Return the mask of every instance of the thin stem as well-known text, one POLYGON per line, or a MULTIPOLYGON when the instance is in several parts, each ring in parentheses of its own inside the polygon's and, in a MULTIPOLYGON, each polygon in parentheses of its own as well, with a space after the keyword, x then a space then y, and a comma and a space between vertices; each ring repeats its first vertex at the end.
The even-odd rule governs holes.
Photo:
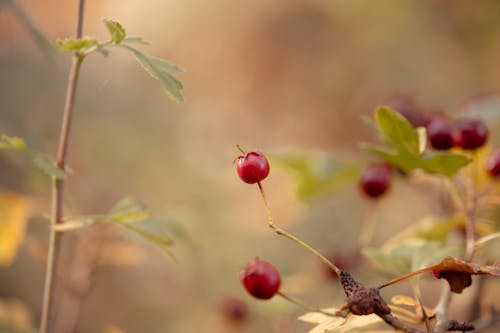
POLYGON ((284 230, 278 227, 274 224, 269 204, 268 204, 264 190, 261 183, 259 181, 258 184, 259 190, 264 203, 267 214, 269 225, 269 227, 273 229, 278 235, 281 235, 295 242, 316 256, 321 260, 339 276, 340 276, 341 270, 336 266, 332 262, 322 255, 316 250, 307 244, 291 234, 284 230))
MULTIPOLYGON (((49 246, 46 267, 41 318, 40 323, 40 333, 47 333, 52 322, 53 312, 52 307, 54 295, 54 288, 60 249, 61 234, 56 232, 54 227, 63 222, 63 202, 64 180, 53 177, 52 182, 51 228, 50 226, 49 246)), ((58 148, 56 158, 56 166, 62 170, 65 170, 68 149, 69 137, 71 127, 76 88, 78 80, 80 69, 83 59, 82 55, 75 53, 73 57, 72 66, 69 75, 65 102, 58 148)), ((77 38, 81 38, 82 32, 85 0, 79 0, 78 20, 77 24, 76 33, 77 38)))
POLYGON ((415 275, 416 275, 431 271, 434 267, 435 266, 431 266, 429 267, 423 268, 409 273, 395 278, 377 287, 376 289, 380 289, 379 290, 386 287, 399 282, 415 275))
POLYGON ((443 333, 447 331, 449 324, 449 320, 447 316, 447 311, 451 298, 451 291, 448 285, 443 285, 440 298, 438 303, 435 308, 437 321, 434 327, 433 333, 443 333))
POLYGON ((330 313, 322 310, 318 308, 305 304, 298 300, 287 295, 280 291, 278 291, 277 294, 286 300, 304 309, 304 310, 314 312, 318 312, 324 314, 328 316, 337 316, 333 313, 330 313))
POLYGON ((475 246, 475 215, 477 207, 478 202, 477 191, 477 179, 479 170, 478 169, 479 164, 477 161, 478 156, 477 151, 474 151, 473 163, 471 167, 472 178, 471 193, 469 200, 469 206, 467 210, 466 233, 466 250, 464 258, 466 261, 470 261, 472 258, 475 246))
POLYGON ((376 218, 376 209, 378 205, 378 201, 376 202, 369 202, 366 214, 361 228, 360 235, 358 241, 359 247, 360 249, 370 244, 373 238, 375 228, 377 219, 376 218))

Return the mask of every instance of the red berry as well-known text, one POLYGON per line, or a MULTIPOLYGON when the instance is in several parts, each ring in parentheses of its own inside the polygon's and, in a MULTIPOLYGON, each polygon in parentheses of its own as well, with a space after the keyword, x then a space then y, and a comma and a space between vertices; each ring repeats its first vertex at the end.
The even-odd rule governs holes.
POLYGON ((453 138, 454 131, 454 127, 448 119, 443 116, 436 116, 431 120, 427 126, 427 132, 429 140, 431 145, 434 149, 443 150, 447 150, 453 147, 454 143, 454 136, 453 138))
POLYGON ((369 197, 376 198, 380 196, 386 192, 389 187, 391 175, 391 167, 386 164, 374 164, 365 170, 362 175, 359 184, 362 191, 369 197))
POLYGON ((257 256, 246 267, 240 271, 240 280, 248 292, 253 296, 260 299, 270 299, 278 292, 281 281, 279 272, 273 265, 265 261, 261 261, 257 256))
POLYGON ((496 149, 492 151, 486 160, 485 170, 486 168, 486 170, 491 176, 496 177, 500 176, 500 148, 496 148, 496 149))
POLYGON ((245 183, 252 184, 259 182, 263 180, 268 176, 270 169, 269 164, 265 156, 261 153, 257 151, 251 151, 237 158, 237 171, 239 176, 245 183))
POLYGON ((457 122, 456 126, 455 145, 461 148, 468 150, 473 150, 482 146, 486 143, 488 136, 488 130, 486 126, 483 122, 479 120, 469 119, 464 119, 457 122))

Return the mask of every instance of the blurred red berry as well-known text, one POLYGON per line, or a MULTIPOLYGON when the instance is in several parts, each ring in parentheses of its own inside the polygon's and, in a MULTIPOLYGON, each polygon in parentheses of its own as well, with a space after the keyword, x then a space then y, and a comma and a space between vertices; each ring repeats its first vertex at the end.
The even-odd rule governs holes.
POLYGON ((237 171, 239 176, 245 183, 252 184, 259 182, 263 180, 268 176, 270 169, 269 164, 265 156, 261 153, 257 151, 251 151, 237 158, 237 171))
POLYGON ((482 146, 486 143, 488 136, 488 129, 482 121, 473 119, 462 119, 457 122, 455 126, 456 130, 455 141, 455 145, 463 149, 469 150, 473 150, 478 148, 482 146))
POLYGON ((443 150, 447 150, 453 147, 454 143, 454 127, 452 123, 446 117, 442 116, 434 116, 430 121, 427 126, 427 134, 431 145, 434 149, 443 150))
POLYGON ((265 261, 261 261, 257 256, 243 269, 240 272, 240 280, 248 293, 257 298, 262 299, 270 299, 278 292, 281 282, 280 274, 276 268, 271 264, 265 261))
POLYGON ((496 149, 492 151, 489 155, 486 160, 485 168, 488 173, 492 176, 495 177, 499 177, 500 175, 500 148, 496 148, 496 149))
POLYGON ((390 185, 391 176, 392 168, 387 164, 374 164, 367 168, 363 173, 360 180, 359 185, 363 193, 369 197, 374 198, 378 198, 386 192, 390 185))
POLYGON ((248 314, 248 308, 246 303, 242 300, 238 298, 226 298, 221 302, 220 309, 221 313, 227 320, 231 322, 238 323, 243 321, 247 318, 248 314))

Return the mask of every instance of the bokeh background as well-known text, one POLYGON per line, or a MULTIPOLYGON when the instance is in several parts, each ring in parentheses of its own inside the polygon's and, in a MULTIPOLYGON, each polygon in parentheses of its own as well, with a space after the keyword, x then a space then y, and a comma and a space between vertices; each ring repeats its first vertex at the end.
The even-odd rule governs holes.
MULTIPOLYGON (((66 211, 72 215, 106 212, 120 198, 134 196, 151 209, 155 226, 173 237, 176 263, 156 247, 112 225, 95 225, 84 231, 73 231, 64 238, 62 274, 77 286, 57 295, 63 325, 76 326, 76 332, 305 332, 310 326, 295 320, 304 311, 277 298, 265 303, 247 297, 238 279, 239 269, 256 256, 274 263, 282 271, 284 291, 320 307, 339 306, 343 293, 337 281, 327 278, 317 261, 290 241, 277 237, 266 226, 266 215, 256 187, 244 184, 237 177, 232 161, 239 154, 235 144, 273 154, 285 151, 327 154, 361 167, 371 159, 359 150, 358 142, 374 139, 360 115, 371 115, 375 107, 395 95, 411 96, 424 110, 440 110, 453 114, 466 112, 467 100, 500 91, 500 4, 497 0, 463 1, 338 0, 212 1, 128 1, 87 1, 83 34, 107 39, 102 18, 118 19, 131 36, 142 36, 152 44, 140 48, 150 54, 165 58, 186 70, 178 76, 184 85, 185 103, 172 103, 126 51, 114 48, 108 58, 95 54, 85 60, 79 82, 69 159, 73 174, 67 180, 66 211), (243 321, 230 320, 226 304, 234 297, 246 303, 248 314, 243 321)), ((70 56, 40 46, 22 19, 2 0, 0 10, 0 132, 23 137, 31 147, 53 154, 56 150, 70 56)), ((22 322, 36 325, 40 312, 48 222, 40 217, 49 211, 50 181, 18 153, 0 152, 0 185, 4 203, 21 203, 20 211, 31 216, 15 258, 0 267, 0 293, 5 314, 7 307, 19 315, 22 322)), ((369 203, 359 195, 356 181, 346 182, 340 190, 304 202, 296 196, 296 180, 286 168, 273 164, 270 178, 264 183, 276 222, 323 251, 353 249, 369 203)), ((378 219, 384 222, 376 229, 374 244, 379 244, 412 221, 441 209, 420 191, 398 180, 386 200, 378 206, 378 219)), ((26 0, 15 2, 50 42, 74 34, 78 1, 26 0)), ((388 278, 365 265, 357 271, 363 282, 375 284, 388 278)), ((435 302, 441 282, 429 280, 425 301, 435 302)), ((404 282, 387 293, 410 292, 404 282)), ((492 130, 492 143, 498 142, 498 135, 492 130)), ((457 315, 467 311, 457 305, 457 315)))

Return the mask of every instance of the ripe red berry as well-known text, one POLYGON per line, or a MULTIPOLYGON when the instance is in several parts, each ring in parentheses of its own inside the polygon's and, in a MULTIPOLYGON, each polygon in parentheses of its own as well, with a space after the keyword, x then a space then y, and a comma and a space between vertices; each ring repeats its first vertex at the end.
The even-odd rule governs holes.
POLYGON ((245 183, 252 184, 259 182, 263 180, 268 176, 270 169, 269 164, 265 156, 261 153, 257 151, 251 151, 237 158, 237 171, 239 176, 245 183))
POLYGON ((431 145, 434 149, 443 150, 447 150, 453 147, 454 143, 454 136, 453 138, 454 131, 454 127, 452 123, 446 118, 442 116, 437 116, 432 118, 427 126, 427 132, 429 140, 431 145))
POLYGON ((243 269, 240 272, 240 280, 248 292, 253 296, 260 299, 270 299, 278 292, 281 281, 279 272, 273 265, 265 261, 261 261, 257 256, 243 269))
POLYGON ((372 198, 376 198, 384 194, 387 190, 389 188, 391 176, 391 167, 386 164, 374 164, 365 170, 362 175, 359 183, 360 187, 364 194, 372 198))
POLYGON ((486 160, 485 170, 492 176, 495 177, 499 177, 500 175, 500 148, 496 148, 496 149, 492 151, 486 160))
POLYGON ((457 122, 455 126, 456 128, 455 145, 463 149, 469 150, 473 150, 478 148, 482 146, 486 143, 488 136, 488 130, 486 126, 482 121, 473 119, 464 119, 457 122))

